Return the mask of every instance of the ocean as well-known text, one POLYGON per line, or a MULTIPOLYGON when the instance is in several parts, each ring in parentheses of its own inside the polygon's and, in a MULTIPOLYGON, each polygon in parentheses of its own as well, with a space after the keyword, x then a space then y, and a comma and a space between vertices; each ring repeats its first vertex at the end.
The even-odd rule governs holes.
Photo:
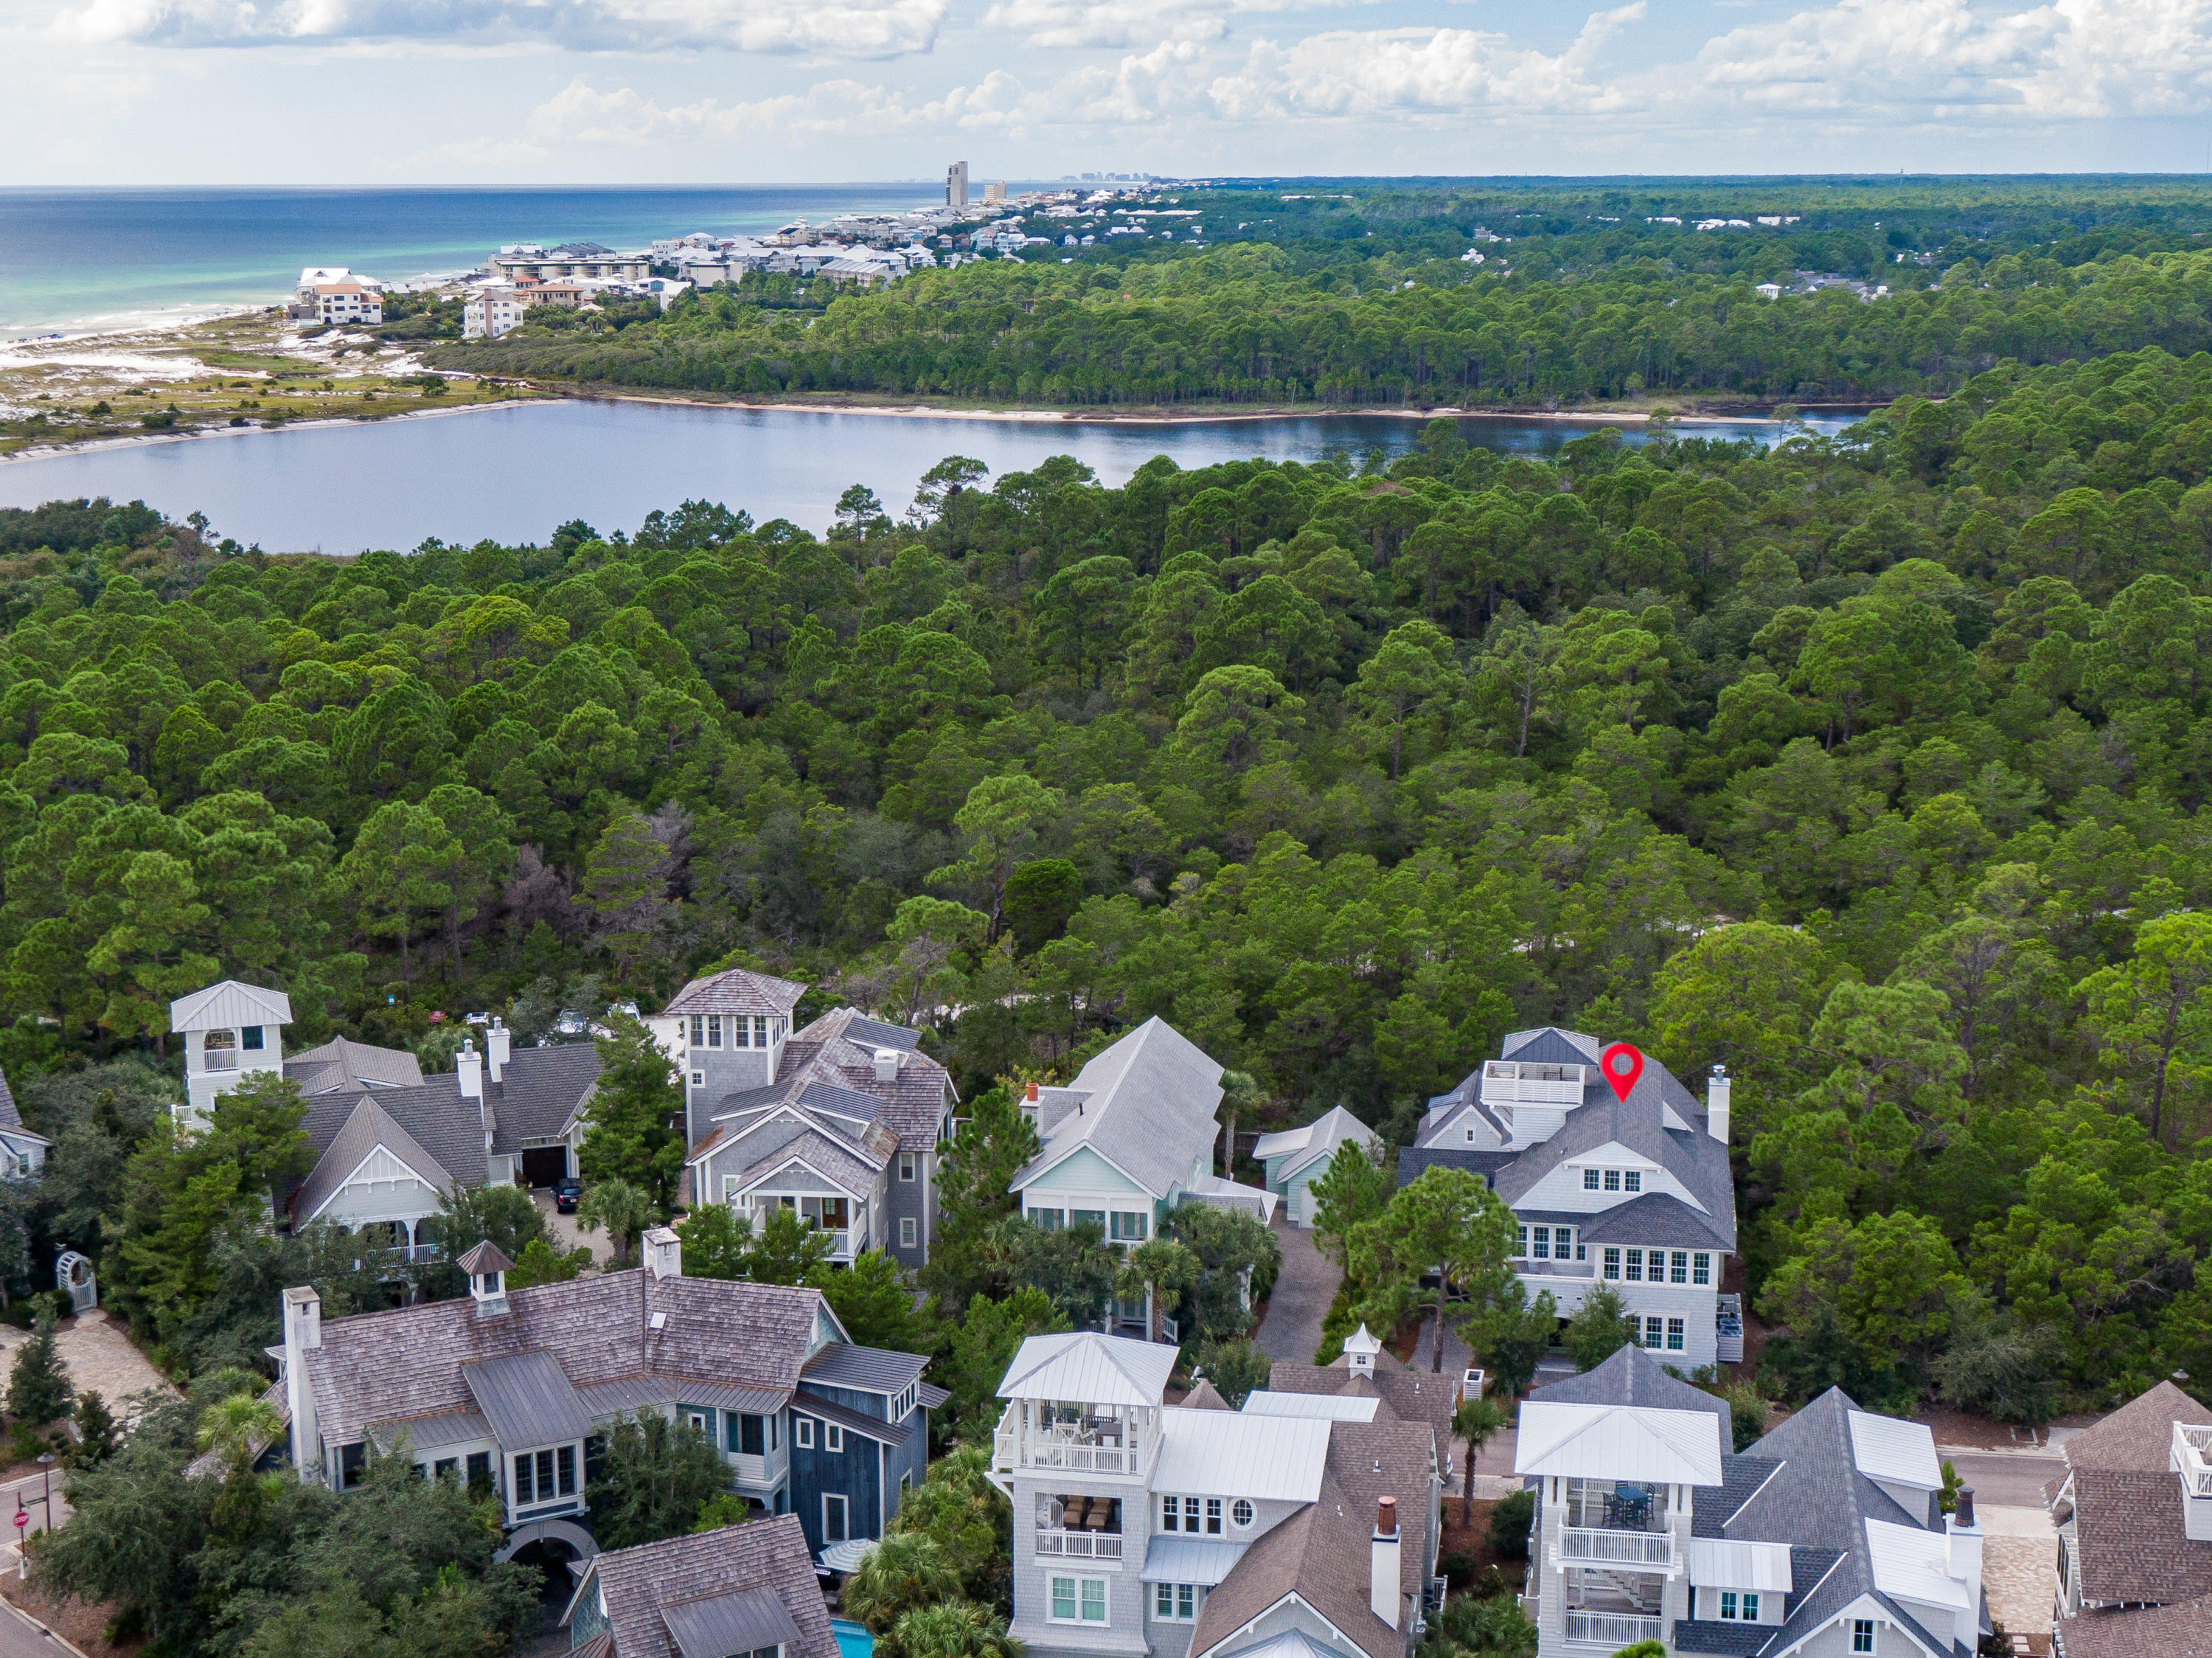
POLYGON ((942 201, 939 183, 898 183, 657 187, 551 187, 351 190, 0 188, 0 338, 144 326, 240 306, 282 302, 304 265, 342 265, 392 283, 474 268, 504 242, 592 241, 622 249, 696 230, 761 232, 802 214, 817 222, 836 212, 908 209, 942 201))

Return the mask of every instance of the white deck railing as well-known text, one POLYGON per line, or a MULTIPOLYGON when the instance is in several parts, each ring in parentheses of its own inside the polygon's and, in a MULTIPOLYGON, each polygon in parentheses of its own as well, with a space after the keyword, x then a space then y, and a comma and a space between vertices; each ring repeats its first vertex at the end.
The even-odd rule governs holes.
POLYGON ((1662 1618, 1609 1612, 1588 1612, 1569 1609, 1565 1613, 1565 1635, 1567 1641, 1601 1645, 1616 1649, 1642 1642, 1663 1640, 1662 1618))
POLYGON ((2180 1475, 2186 1495, 2197 1497, 2212 1497, 2212 1427, 2177 1422, 2172 1424, 2172 1461, 2180 1475))
POLYGON ((1671 1532, 1644 1532, 1602 1527, 1565 1527, 1561 1530, 1559 1553, 1561 1560, 1657 1567, 1671 1570, 1674 1563, 1674 1540, 1671 1532))
POLYGON ((1036 1553, 1042 1555, 1108 1559, 1121 1559, 1123 1539, 1118 1534, 1059 1529, 1045 1529, 1036 1532, 1036 1553))

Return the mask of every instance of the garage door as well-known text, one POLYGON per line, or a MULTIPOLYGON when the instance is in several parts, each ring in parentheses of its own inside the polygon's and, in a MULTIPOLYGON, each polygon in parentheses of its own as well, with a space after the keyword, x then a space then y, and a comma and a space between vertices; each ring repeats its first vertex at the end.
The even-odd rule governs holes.
POLYGON ((564 1145, 546 1148, 526 1149, 522 1154, 522 1167, 526 1184, 533 1187, 550 1186, 568 1174, 568 1148, 564 1145))

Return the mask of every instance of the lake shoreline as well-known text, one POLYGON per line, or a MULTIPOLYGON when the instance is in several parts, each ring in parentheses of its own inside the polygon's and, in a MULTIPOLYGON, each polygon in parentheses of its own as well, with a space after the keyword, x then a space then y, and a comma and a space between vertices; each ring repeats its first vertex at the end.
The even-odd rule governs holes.
POLYGON ((274 426, 256 423, 245 427, 208 426, 185 431, 161 431, 95 438, 77 443, 52 444, 0 454, 0 466, 102 451, 125 450, 220 438, 242 438, 296 430, 375 426, 404 421, 458 417, 488 411, 553 404, 563 400, 556 398, 527 397, 468 404, 450 408, 396 411, 384 415, 325 418, 286 421, 274 426))

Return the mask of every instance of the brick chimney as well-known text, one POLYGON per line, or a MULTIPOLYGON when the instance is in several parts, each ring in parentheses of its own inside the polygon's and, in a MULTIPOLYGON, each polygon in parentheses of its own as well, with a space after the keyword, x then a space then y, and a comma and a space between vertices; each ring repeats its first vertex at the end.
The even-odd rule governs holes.
POLYGON ((1401 1626, 1404 1598, 1401 1588, 1401 1545, 1395 1496, 1385 1496, 1378 1498, 1376 1520, 1370 1546, 1370 1607, 1376 1616, 1395 1630, 1401 1626))

